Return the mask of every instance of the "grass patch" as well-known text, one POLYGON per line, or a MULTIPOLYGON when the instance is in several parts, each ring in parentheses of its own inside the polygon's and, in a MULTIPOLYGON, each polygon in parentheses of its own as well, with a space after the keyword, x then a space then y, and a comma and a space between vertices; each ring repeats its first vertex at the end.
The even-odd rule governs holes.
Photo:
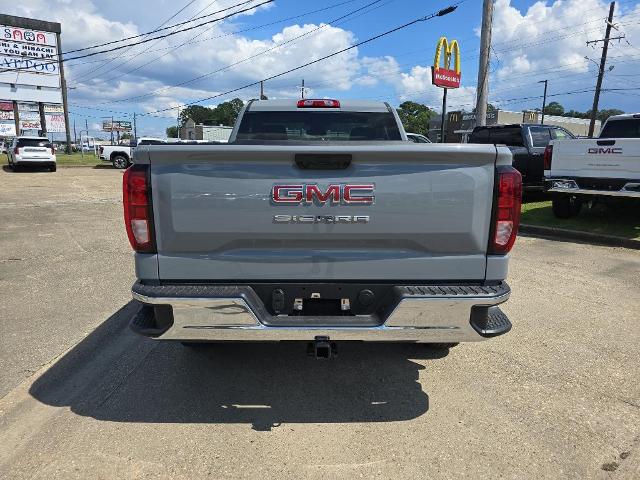
POLYGON ((637 205, 629 204, 623 204, 611 206, 597 205, 593 209, 584 204, 579 214, 569 219, 559 219, 554 216, 551 207, 551 201, 535 199, 534 201, 525 201, 522 206, 521 223, 531 225, 559 228, 570 230, 623 237, 623 238, 640 240, 640 210, 637 205))
POLYGON ((70 155, 68 155, 62 152, 57 152, 56 157, 58 166, 83 166, 108 165, 108 163, 101 160, 99 158, 97 155, 95 156, 91 153, 85 153, 83 158, 80 152, 75 152, 70 155))

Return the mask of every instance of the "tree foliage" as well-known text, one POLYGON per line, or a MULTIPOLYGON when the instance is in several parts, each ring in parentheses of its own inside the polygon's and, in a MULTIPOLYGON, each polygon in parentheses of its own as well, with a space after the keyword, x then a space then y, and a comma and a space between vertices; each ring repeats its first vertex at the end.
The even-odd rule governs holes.
POLYGON ((436 114, 435 112, 425 105, 416 102, 406 101, 399 105, 397 111, 405 129, 407 132, 416 133, 427 135, 429 128, 429 122, 436 114))
POLYGON ((565 112, 564 108, 560 103, 556 102, 550 102, 549 104, 545 106, 544 111, 545 115, 551 115, 562 116, 565 112))
POLYGON ((166 128, 166 134, 167 138, 179 138, 179 136, 178 127, 174 125, 166 128))
POLYGON ((191 105, 180 112, 180 127, 184 126, 189 117, 197 124, 210 125, 221 125, 233 126, 244 104, 242 100, 238 98, 234 98, 233 100, 219 104, 214 108, 206 107, 199 105, 191 105))

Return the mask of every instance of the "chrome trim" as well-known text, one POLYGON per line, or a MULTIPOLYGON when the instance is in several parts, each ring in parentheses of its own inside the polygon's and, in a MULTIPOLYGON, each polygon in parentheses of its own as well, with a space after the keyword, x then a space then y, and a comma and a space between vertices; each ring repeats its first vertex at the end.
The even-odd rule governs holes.
POLYGON ((624 189, 611 191, 607 190, 596 190, 576 188, 554 188, 547 189, 548 192, 555 193, 559 193, 578 194, 582 195, 605 196, 619 197, 634 198, 640 198, 640 190, 639 192, 624 189))
MULTIPOLYGON (((158 305, 169 305, 173 307, 174 325, 157 339, 164 340, 199 341, 253 341, 312 340, 317 336, 327 336, 333 340, 429 342, 456 342, 479 341, 487 339, 478 334, 469 323, 472 306, 496 306, 509 299, 509 292, 494 296, 480 295, 476 296, 468 295, 422 295, 403 298, 389 316, 383 325, 372 327, 342 327, 304 326, 272 327, 262 324, 243 298, 197 298, 175 297, 152 297, 133 292, 133 298, 145 304, 158 305)), ((299 318, 304 323, 304 317, 299 318)))

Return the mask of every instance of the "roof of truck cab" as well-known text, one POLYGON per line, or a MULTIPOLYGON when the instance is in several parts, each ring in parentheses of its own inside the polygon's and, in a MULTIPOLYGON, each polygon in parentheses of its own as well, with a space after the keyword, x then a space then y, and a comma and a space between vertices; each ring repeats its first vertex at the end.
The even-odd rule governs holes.
POLYGON ((632 113, 628 114, 625 114, 615 115, 608 117, 607 121, 613 121, 626 119, 635 118, 640 118, 640 113, 632 113))
POLYGON ((384 102, 380 102, 361 100, 343 100, 337 99, 340 103, 340 108, 300 108, 296 106, 299 99, 285 99, 283 100, 256 100, 250 103, 248 107, 248 111, 302 111, 306 110, 317 111, 341 111, 364 112, 389 112, 390 107, 384 102))

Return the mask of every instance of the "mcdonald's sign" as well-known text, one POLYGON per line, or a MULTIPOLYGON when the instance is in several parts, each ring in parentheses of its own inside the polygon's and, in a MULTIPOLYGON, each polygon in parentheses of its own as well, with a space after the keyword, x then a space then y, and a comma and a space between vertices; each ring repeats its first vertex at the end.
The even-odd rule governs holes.
POLYGON ((432 68, 432 83, 436 86, 444 88, 459 88, 461 80, 460 59, 460 51, 458 43, 455 39, 450 44, 445 36, 439 38, 436 50, 434 61, 432 68), (441 53, 444 49, 444 67, 440 66, 441 53), (451 70, 451 59, 452 53, 454 56, 454 68, 451 70))

